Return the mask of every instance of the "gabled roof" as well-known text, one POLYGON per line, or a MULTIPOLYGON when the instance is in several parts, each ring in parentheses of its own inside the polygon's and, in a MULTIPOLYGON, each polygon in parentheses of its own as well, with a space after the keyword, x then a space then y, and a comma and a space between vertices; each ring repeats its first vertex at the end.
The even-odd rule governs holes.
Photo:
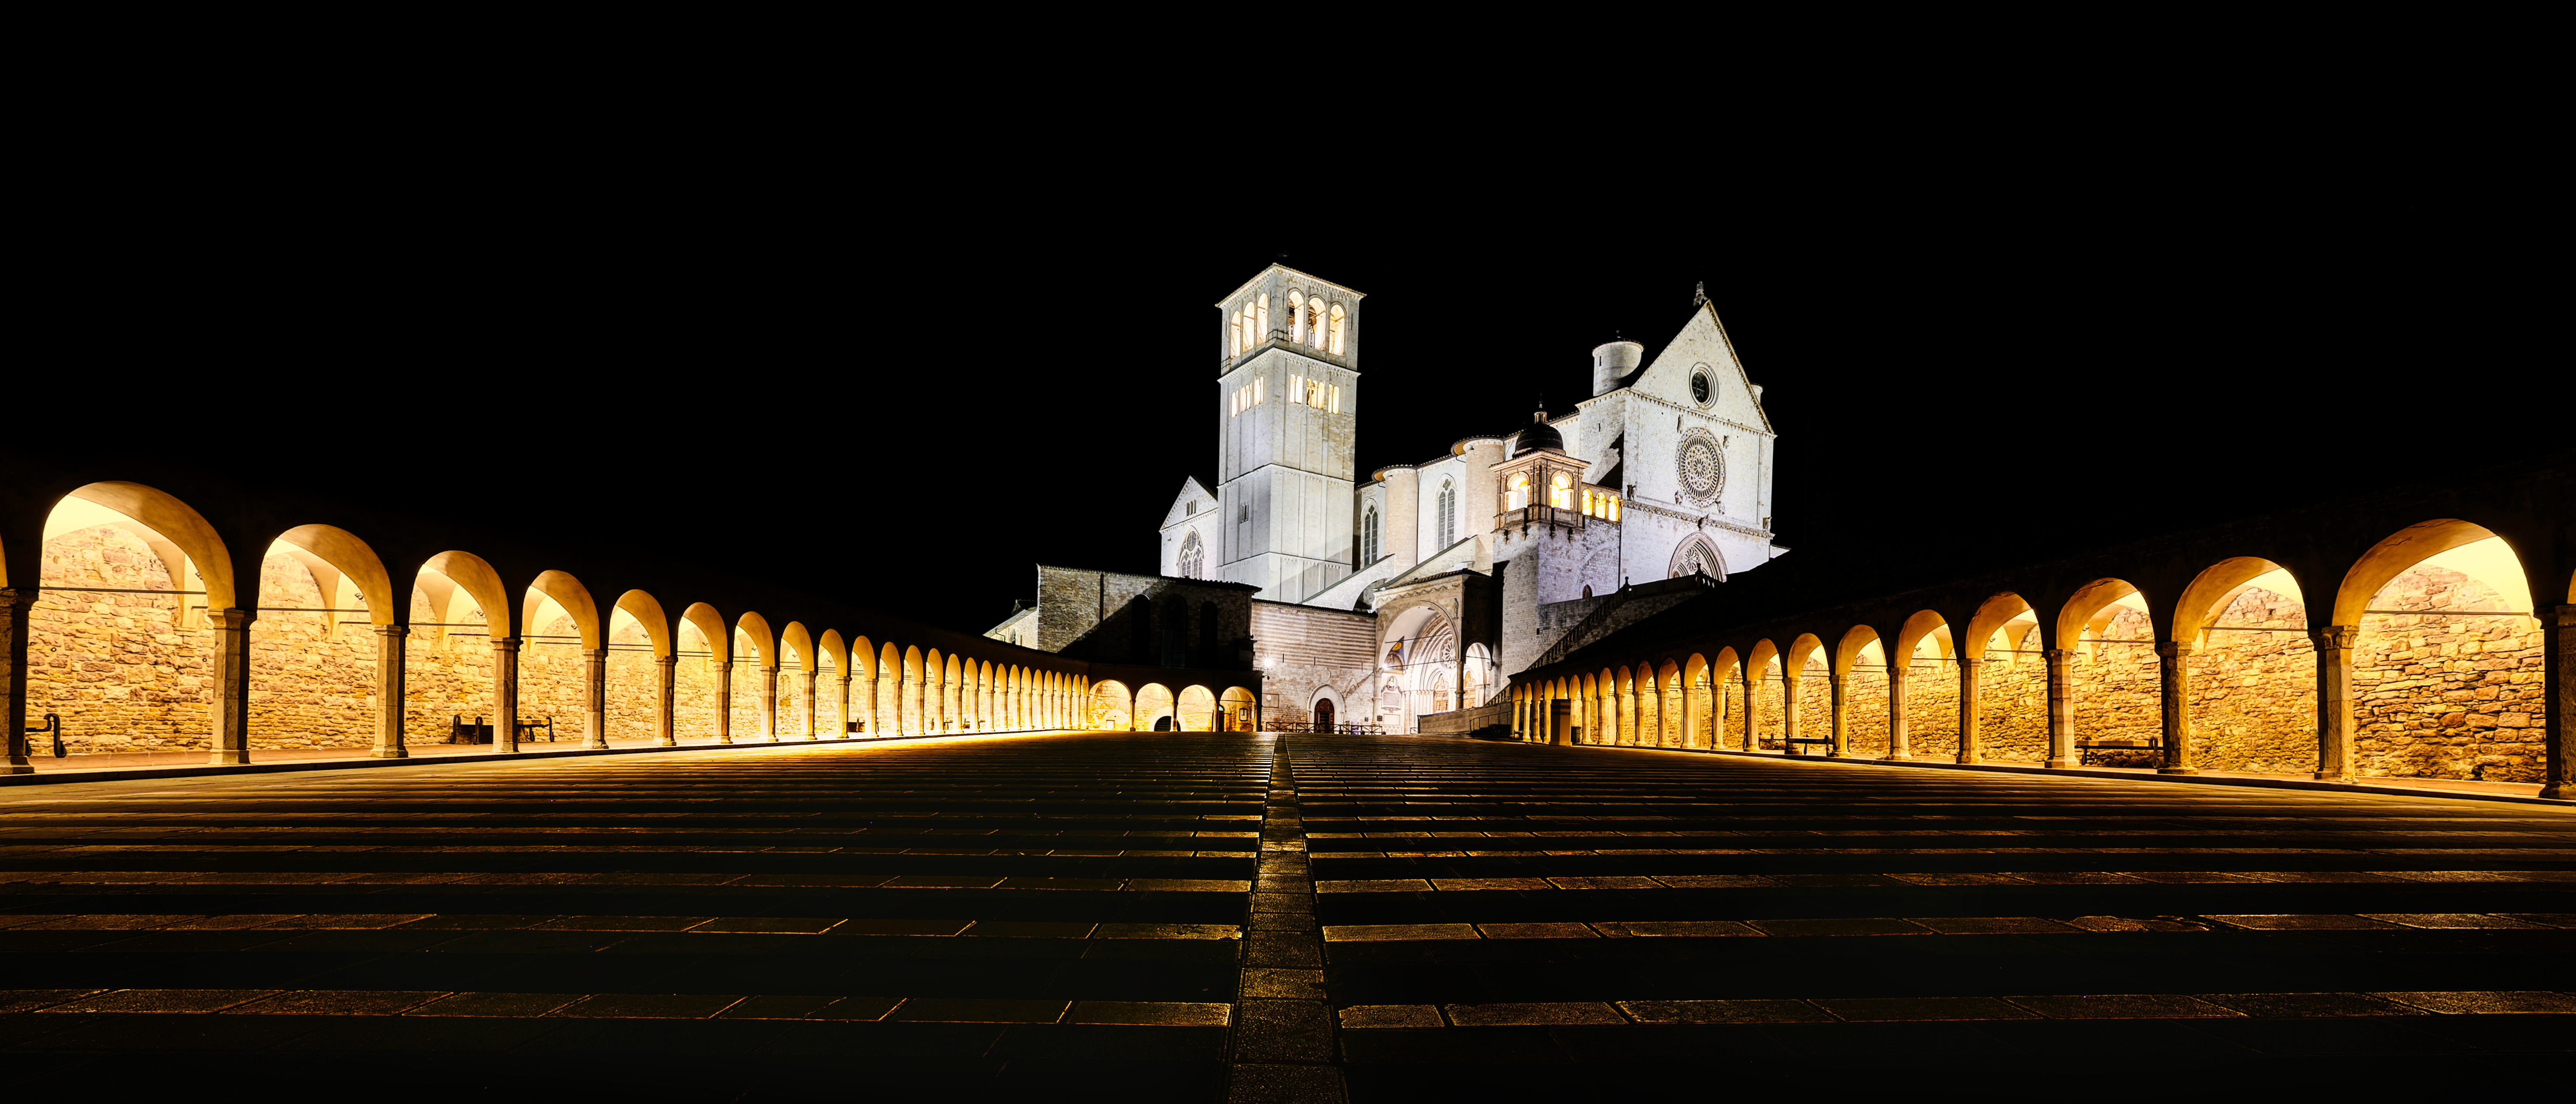
POLYGON ((1215 507, 1217 497, 1198 476, 1185 477, 1182 485, 1159 528, 1168 528, 1194 518, 1198 515, 1186 511, 1189 502, 1198 501, 1203 503, 1197 514, 1207 513, 1215 507))

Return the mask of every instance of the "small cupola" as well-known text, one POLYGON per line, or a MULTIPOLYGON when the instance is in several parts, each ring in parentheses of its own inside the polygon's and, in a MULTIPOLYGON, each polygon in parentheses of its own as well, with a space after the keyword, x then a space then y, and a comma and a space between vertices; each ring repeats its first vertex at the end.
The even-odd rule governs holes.
POLYGON ((1548 416, 1543 403, 1533 416, 1533 424, 1518 433, 1513 455, 1517 456, 1543 449, 1564 453, 1564 444, 1561 436, 1547 421, 1548 416))

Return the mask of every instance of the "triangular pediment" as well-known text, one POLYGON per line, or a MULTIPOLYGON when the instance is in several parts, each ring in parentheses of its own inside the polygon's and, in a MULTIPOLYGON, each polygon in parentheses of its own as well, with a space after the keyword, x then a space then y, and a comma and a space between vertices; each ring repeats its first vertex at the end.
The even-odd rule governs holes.
POLYGON ((1703 303, 1693 309, 1692 317, 1629 386, 1634 390, 1689 408, 1704 409, 1709 415, 1767 433, 1773 432, 1752 385, 1712 304, 1703 303), (1712 393, 1704 404, 1692 391, 1693 370, 1706 365, 1712 393))
POLYGON ((1209 490, 1195 477, 1187 477, 1159 528, 1169 528, 1208 513, 1216 508, 1217 496, 1209 490))

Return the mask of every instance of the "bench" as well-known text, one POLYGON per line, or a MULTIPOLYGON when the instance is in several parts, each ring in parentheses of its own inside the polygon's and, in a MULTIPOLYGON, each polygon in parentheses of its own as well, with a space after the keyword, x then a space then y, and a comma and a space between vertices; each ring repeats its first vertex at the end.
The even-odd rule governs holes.
POLYGON ((1785 747, 1783 753, 1787 755, 1798 755, 1809 754, 1799 750, 1799 746, 1821 746, 1829 750, 1833 742, 1830 737, 1790 737, 1783 740, 1785 747))
POLYGON ((2154 754, 2161 763, 2164 755, 2164 747, 2160 737, 2075 742, 2074 746, 2078 751, 2078 765, 2100 765, 2106 752, 2141 752, 2154 754))

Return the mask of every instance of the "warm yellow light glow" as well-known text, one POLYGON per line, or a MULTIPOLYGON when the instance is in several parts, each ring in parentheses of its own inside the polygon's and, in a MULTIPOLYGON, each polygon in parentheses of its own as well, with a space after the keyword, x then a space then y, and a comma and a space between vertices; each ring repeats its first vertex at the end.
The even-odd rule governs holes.
POLYGON ((1573 509, 1571 477, 1568 473, 1557 473, 1552 476, 1549 494, 1549 503, 1554 509, 1573 509))
POLYGON ((1340 389, 1337 385, 1330 388, 1329 408, 1331 413, 1341 413, 1340 394, 1340 389))
POLYGON ((1587 489, 1582 492, 1580 509, 1582 514, 1587 517, 1595 516, 1595 497, 1592 491, 1587 489))
POLYGON ((2489 537, 2429 557, 2422 563, 2462 573, 2496 591, 2510 611, 2529 611, 2533 609, 2527 578, 2518 559, 2500 537, 2489 537))
POLYGON ((1264 398, 1263 378, 1256 376, 1253 385, 1252 405, 1258 405, 1262 403, 1264 398))
POLYGON ((1296 374, 1291 374, 1287 392, 1287 400, 1293 404, 1303 404, 1303 377, 1296 374))
POLYGON ((1291 290, 1286 298, 1289 327, 1289 337, 1292 342, 1301 343, 1305 342, 1306 328, 1303 306, 1304 300, 1301 291, 1291 290))
POLYGON ((1270 308, 1268 295, 1265 291, 1257 296, 1255 312, 1256 322, 1253 340, 1257 343, 1267 339, 1270 329, 1270 308))
POLYGON ((1342 355, 1344 351, 1345 319, 1344 308, 1339 304, 1334 304, 1329 311, 1329 336, 1327 344, 1329 352, 1334 355, 1342 355))
POLYGON ((1622 499, 1616 495, 1610 497, 1607 520, 1615 522, 1620 520, 1622 499))
POLYGON ((1529 503, 1529 482, 1528 477, 1525 473, 1512 475, 1507 491, 1506 510, 1519 510, 1527 507, 1529 503))

